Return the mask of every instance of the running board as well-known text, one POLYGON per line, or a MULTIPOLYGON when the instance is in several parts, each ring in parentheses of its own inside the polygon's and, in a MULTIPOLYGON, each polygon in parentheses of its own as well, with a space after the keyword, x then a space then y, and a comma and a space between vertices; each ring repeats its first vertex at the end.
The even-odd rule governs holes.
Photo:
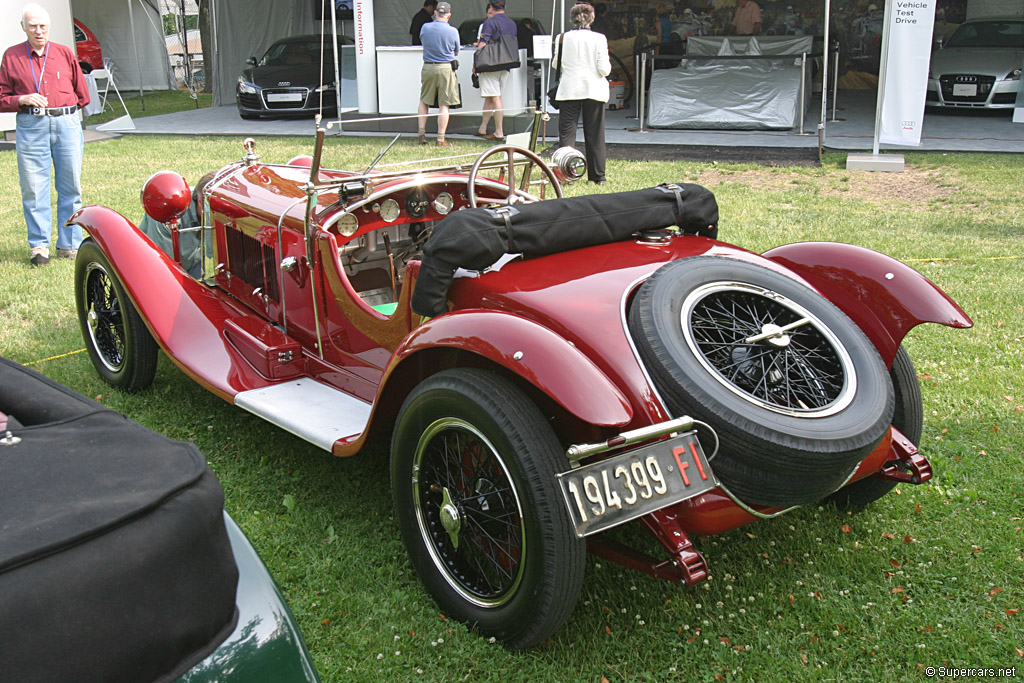
POLYGON ((309 378, 297 380, 241 392, 235 395, 234 404, 295 435, 331 453, 334 443, 340 439, 358 436, 366 429, 372 406, 350 395, 309 378))

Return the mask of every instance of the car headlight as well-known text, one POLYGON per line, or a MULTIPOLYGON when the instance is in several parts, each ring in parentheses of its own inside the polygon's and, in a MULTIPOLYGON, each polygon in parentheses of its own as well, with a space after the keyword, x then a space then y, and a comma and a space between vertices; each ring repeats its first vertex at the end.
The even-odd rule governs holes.
POLYGON ((1020 80, 1022 69, 1020 68, 1016 68, 1009 73, 1004 80, 1020 80))
POLYGON ((315 93, 327 92, 335 90, 335 83, 328 84, 322 85, 314 90, 315 93))
POLYGON ((251 94, 255 94, 258 92, 256 87, 252 84, 246 81, 241 77, 239 77, 238 82, 238 90, 240 93, 251 94))

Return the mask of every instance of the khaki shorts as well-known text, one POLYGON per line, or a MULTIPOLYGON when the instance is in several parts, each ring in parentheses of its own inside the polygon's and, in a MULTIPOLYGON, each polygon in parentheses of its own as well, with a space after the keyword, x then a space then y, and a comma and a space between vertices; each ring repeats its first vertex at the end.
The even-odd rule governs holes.
POLYGON ((483 72, 478 74, 480 86, 480 92, 482 97, 500 97, 505 87, 509 74, 509 70, 504 70, 493 72, 483 72))
POLYGON ((421 72, 421 84, 420 101, 432 106, 436 103, 439 106, 451 106, 461 104, 458 89, 457 75, 449 63, 439 64, 432 64, 424 63, 421 72))

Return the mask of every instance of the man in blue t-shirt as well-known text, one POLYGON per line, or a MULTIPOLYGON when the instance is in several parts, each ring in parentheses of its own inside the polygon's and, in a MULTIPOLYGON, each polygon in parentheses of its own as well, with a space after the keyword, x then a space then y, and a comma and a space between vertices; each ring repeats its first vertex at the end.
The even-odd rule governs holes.
POLYGON ((443 147, 448 147, 452 144, 444 138, 449 118, 449 106, 460 104, 457 75, 454 62, 459 52, 460 43, 458 30, 448 24, 452 13, 449 2, 438 2, 433 21, 423 25, 419 34, 423 48, 423 65, 421 73, 421 89, 418 110, 418 131, 420 144, 427 144, 425 132, 428 109, 436 102, 439 109, 437 145, 443 147))
MULTIPOLYGON (((509 75, 509 69, 500 71, 484 72, 478 74, 483 105, 482 121, 480 127, 475 135, 489 139, 504 139, 503 126, 503 107, 501 96, 509 75), (493 113, 495 130, 493 134, 487 134, 487 127, 493 113)), ((517 24, 505 15, 505 0, 490 0, 487 7, 487 18, 481 26, 480 38, 475 45, 478 50, 503 35, 517 36, 517 24)))

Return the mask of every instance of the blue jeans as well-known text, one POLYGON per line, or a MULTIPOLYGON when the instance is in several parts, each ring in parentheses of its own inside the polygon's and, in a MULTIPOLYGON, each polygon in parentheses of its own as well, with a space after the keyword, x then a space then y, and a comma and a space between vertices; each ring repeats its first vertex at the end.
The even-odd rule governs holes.
POLYGON ((16 117, 16 144, 20 184, 30 247, 48 247, 53 228, 50 182, 51 164, 54 170, 57 195, 57 222, 58 236, 56 245, 57 249, 77 249, 82 239, 81 227, 65 225, 72 214, 81 207, 81 177, 84 137, 79 116, 75 114, 60 116, 37 116, 19 112, 16 117))

